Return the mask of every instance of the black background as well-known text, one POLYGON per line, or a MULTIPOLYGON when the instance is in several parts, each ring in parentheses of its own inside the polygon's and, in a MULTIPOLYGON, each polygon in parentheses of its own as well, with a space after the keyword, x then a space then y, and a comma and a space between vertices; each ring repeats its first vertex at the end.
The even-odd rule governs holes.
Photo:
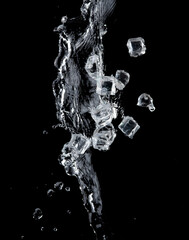
MULTIPOLYGON (((183 56, 187 48, 186 35, 184 6, 173 4, 165 6, 163 2, 143 2, 119 0, 114 13, 107 21, 108 31, 104 38, 105 55, 104 59, 107 75, 114 74, 117 69, 124 69, 131 74, 130 84, 124 89, 123 98, 123 104, 125 108, 125 114, 133 116, 141 127, 132 141, 119 132, 109 152, 101 152, 93 151, 92 160, 100 183, 104 209, 104 216, 108 230, 114 239, 119 240, 144 238, 150 239, 174 236, 178 234, 180 240, 186 229, 186 157, 183 153, 183 141, 182 135, 185 131, 186 124, 181 107, 184 100, 182 86, 185 80, 183 72, 185 66, 183 56), (142 36, 146 43, 147 49, 146 54, 138 58, 130 58, 126 46, 127 38, 142 36), (152 113, 145 109, 136 106, 138 96, 143 92, 147 92, 153 97, 156 110, 152 113)), ((53 64, 58 52, 58 35, 52 31, 59 24, 62 16, 74 17, 80 14, 79 10, 82 1, 67 0, 54 0, 49 2, 41 1, 9 2, 5 12, 3 31, 5 38, 4 50, 5 54, 4 61, 6 74, 4 77, 2 90, 3 102, 2 100, 3 117, 2 132, 6 132, 3 138, 3 149, 5 153, 2 160, 5 164, 2 169, 2 173, 7 192, 3 196, 7 204, 2 206, 2 210, 6 209, 6 217, 2 219, 6 227, 6 234, 3 239, 33 239, 68 239, 94 240, 93 234, 88 222, 88 217, 83 207, 80 193, 76 179, 66 175, 63 168, 58 163, 57 159, 63 145, 70 137, 69 133, 59 128, 53 129, 52 125, 57 124, 54 100, 52 92, 52 82, 56 77, 57 72, 53 64), (55 193, 52 198, 48 198, 46 193, 56 181, 61 181, 72 189, 69 193, 64 190, 55 193), (37 207, 41 208, 44 215, 41 220, 35 221, 32 217, 33 210, 37 207), (72 211, 71 215, 65 213, 68 209, 72 211), (58 231, 53 233, 53 227, 57 227, 58 231), (44 232, 39 230, 44 225, 44 232), (43 134, 44 129, 48 134, 43 134)))

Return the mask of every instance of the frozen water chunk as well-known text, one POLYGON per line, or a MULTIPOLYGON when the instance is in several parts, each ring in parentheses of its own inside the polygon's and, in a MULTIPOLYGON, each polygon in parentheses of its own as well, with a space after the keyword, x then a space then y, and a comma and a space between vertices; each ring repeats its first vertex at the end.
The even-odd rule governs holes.
POLYGON ((100 77, 101 76, 103 76, 102 66, 101 65, 99 56, 97 54, 93 54, 95 55, 90 56, 87 61, 85 67, 85 69, 91 78, 96 79, 100 77))
POLYGON ((122 89, 128 84, 130 79, 130 75, 129 73, 124 71, 125 70, 118 70, 116 71, 115 80, 116 78, 115 84, 116 88, 120 90, 124 90, 122 89))
POLYGON ((71 139, 69 143, 71 147, 76 153, 77 154, 84 154, 86 150, 90 147, 91 143, 91 139, 90 139, 85 136, 81 134, 72 134, 72 135, 71 139))
POLYGON ((121 131, 127 136, 132 139, 135 134, 139 129, 140 127, 136 121, 131 117, 129 116, 125 116, 122 121, 119 125, 120 126, 118 126, 121 131))
POLYGON ((114 112, 114 108, 110 105, 112 104, 108 103, 101 102, 96 108, 92 108, 91 111, 91 115, 94 120, 98 126, 102 127, 109 124, 110 122, 111 124, 112 119, 116 117, 116 114, 114 112))
POLYGON ((152 113, 155 109, 155 106, 154 106, 152 97, 148 94, 144 93, 142 94, 138 97, 137 107, 138 106, 143 107, 147 107, 152 113))
POLYGON ((36 208, 33 213, 33 218, 36 220, 38 220, 42 218, 43 216, 42 210, 40 208, 36 208))
POLYGON ((103 76, 103 77, 97 80, 97 87, 96 91, 98 94, 103 96, 108 95, 115 95, 116 91, 115 82, 115 78, 112 76, 103 76))
POLYGON ((98 128, 94 131, 92 139, 92 143, 94 148, 99 150, 102 151, 106 151, 108 150, 110 146, 113 142, 116 136, 115 130, 113 125, 111 124, 108 125, 104 127, 98 128))
POLYGON ((127 45, 129 52, 130 56, 133 57, 137 57, 142 55, 145 54, 146 50, 145 42, 143 38, 139 37, 135 38, 132 38, 128 39, 127 45))

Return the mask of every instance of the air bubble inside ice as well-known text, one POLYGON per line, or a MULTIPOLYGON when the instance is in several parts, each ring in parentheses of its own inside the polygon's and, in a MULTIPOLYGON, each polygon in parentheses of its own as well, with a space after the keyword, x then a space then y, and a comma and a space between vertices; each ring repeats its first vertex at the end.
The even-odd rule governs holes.
POLYGON ((137 107, 138 106, 143 107, 147 107, 152 113, 155 109, 155 106, 154 106, 152 97, 148 94, 144 93, 142 94, 138 97, 137 107))
POLYGON ((118 126, 121 131, 128 137, 132 139, 135 134, 139 129, 140 127, 136 121, 131 117, 129 116, 125 116, 122 121, 119 125, 120 126, 118 126))
POLYGON ((43 216, 42 210, 40 208, 36 208, 33 213, 33 216, 34 220, 40 220, 43 216))
POLYGON ((132 38, 128 39, 127 44, 128 49, 129 53, 130 56, 133 57, 137 57, 142 55, 145 54, 146 50, 145 42, 143 38, 142 37, 138 37, 136 38, 132 38))

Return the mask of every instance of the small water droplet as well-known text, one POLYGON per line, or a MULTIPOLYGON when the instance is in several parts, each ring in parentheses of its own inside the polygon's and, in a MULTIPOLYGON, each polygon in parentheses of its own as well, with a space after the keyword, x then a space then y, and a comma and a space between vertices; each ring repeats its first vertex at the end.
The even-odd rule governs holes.
POLYGON ((47 196, 50 197, 52 197, 54 194, 55 193, 53 189, 49 189, 47 192, 47 196))
POLYGON ((54 185, 54 188, 58 190, 62 190, 64 185, 63 182, 59 181, 60 182, 56 182, 54 185))
POLYGON ((20 239, 24 239, 24 235, 23 234, 20 238, 20 239))
POLYGON ((70 187, 66 187, 65 190, 65 191, 70 192, 70 187))
POLYGON ((44 227, 42 225, 41 230, 42 231, 44 231, 44 227))
POLYGON ((57 232, 58 230, 55 226, 53 229, 54 232, 57 232))
POLYGON ((43 131, 43 135, 48 135, 48 131, 44 130, 43 131))
POLYGON ((56 125, 52 125, 52 129, 56 129, 56 125))
POLYGON ((69 215, 71 215, 72 211, 71 213, 71 210, 67 210, 66 213, 69 215))
POLYGON ((33 213, 33 218, 36 220, 38 220, 42 218, 43 216, 42 210, 40 208, 36 208, 33 213))

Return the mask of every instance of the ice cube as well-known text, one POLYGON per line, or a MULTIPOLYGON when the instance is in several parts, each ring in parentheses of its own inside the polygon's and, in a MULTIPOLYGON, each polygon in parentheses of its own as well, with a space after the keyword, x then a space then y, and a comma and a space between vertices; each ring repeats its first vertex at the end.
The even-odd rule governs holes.
POLYGON ((123 90, 124 87, 128 84, 130 79, 130 75, 129 73, 124 71, 125 70, 118 70, 116 71, 115 80, 116 78, 115 83, 115 85, 117 89, 122 90, 123 90))
POLYGON ((127 44, 128 49, 129 53, 130 56, 133 57, 137 57, 142 55, 145 54, 146 50, 145 42, 143 38, 139 37, 135 38, 132 38, 128 39, 127 44))
POLYGON ((88 58, 88 59, 85 66, 85 69, 91 78, 96 79, 103 75, 102 67, 100 63, 100 59, 98 55, 96 54, 92 55, 88 58))
POLYGON ((129 116, 125 116, 122 121, 119 125, 118 128, 128 137, 132 139, 135 134, 139 129, 140 127, 136 121, 131 117, 129 116))
POLYGON ((86 150, 90 147, 91 141, 91 139, 81 134, 72 134, 72 135, 71 139, 69 143, 71 147, 76 153, 77 154, 84 154, 86 150))
POLYGON ((98 94, 103 96, 108 95, 115 95, 116 91, 115 84, 115 78, 112 76, 103 76, 102 78, 98 79, 97 83, 97 87, 96 91, 98 94))
POLYGON ((98 128, 94 131, 92 139, 92 143, 94 148, 99 150, 102 151, 106 151, 108 150, 110 146, 113 142, 116 136, 115 130, 113 125, 111 124, 108 125, 104 127, 98 128))
POLYGON ((155 106, 154 106, 152 97, 148 94, 146 93, 142 93, 144 94, 141 94, 138 98, 137 106, 143 107, 147 107, 152 113, 155 109, 155 106))
POLYGON ((102 127, 109 124, 112 120, 115 115, 115 114, 112 107, 110 103, 106 103, 102 102, 95 108, 92 108, 91 111, 91 115, 94 120, 99 127, 102 127))

